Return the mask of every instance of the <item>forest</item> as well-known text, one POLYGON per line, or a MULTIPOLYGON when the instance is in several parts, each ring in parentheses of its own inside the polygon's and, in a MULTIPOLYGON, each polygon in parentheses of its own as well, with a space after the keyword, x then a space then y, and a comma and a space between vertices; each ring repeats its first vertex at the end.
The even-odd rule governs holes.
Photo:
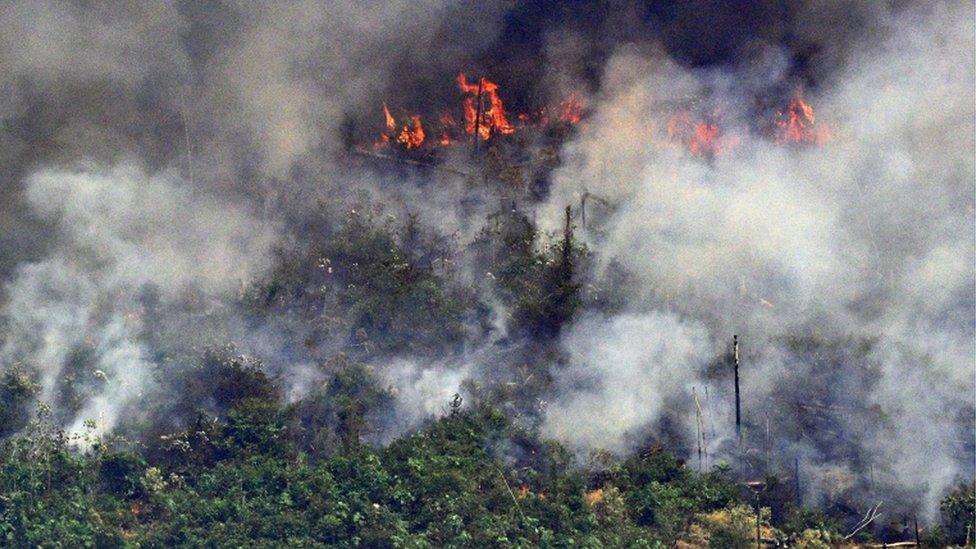
MULTIPOLYGON (((396 423, 395 396, 370 364, 407 352, 432 354, 463 345, 471 330, 489 331, 479 286, 464 286, 446 266, 457 253, 410 218, 398 223, 366 206, 351 210, 339 225, 316 227, 323 238, 283 253, 277 269, 240 293, 238 304, 256 324, 266 315, 287 319, 310 349, 339 336, 345 346, 321 364, 320 382, 300 399, 286 402, 282 381, 230 345, 213 345, 194 352, 161 350, 158 389, 163 396, 109 434, 98 434, 93 420, 80 432, 66 433, 56 415, 79 408, 86 383, 84 356, 76 357, 55 395, 56 409, 35 403, 39 385, 28 370, 11 369, 3 377, 0 535, 12 546, 292 546, 389 547, 540 546, 631 547, 787 545, 812 548, 881 541, 873 534, 903 538, 905 525, 894 523, 846 536, 850 511, 840 506, 828 510, 800 505, 794 478, 770 474, 756 483, 742 483, 744 455, 704 470, 675 456, 667 440, 650 440, 624 460, 597 449, 582 457, 540 434, 531 404, 547 391, 559 367, 552 341, 581 307, 614 306, 598 303, 600 292, 585 286, 589 252, 571 233, 541 236, 531 221, 511 208, 491 217, 470 250, 496 274, 488 283, 513 311, 506 332, 532 341, 521 353, 520 381, 466 385, 464 394, 445 398, 432 418, 389 441, 379 437, 396 423)), ((924 546, 971 543, 975 503, 972 485, 961 485, 941 501, 939 521, 919 538, 924 546)), ((150 294, 144 298, 145 316, 161 314, 150 294)))
POLYGON ((569 0, 214 1, 0 1, 0 547, 57 547, 974 547, 976 529, 976 12, 961 2, 569 0))

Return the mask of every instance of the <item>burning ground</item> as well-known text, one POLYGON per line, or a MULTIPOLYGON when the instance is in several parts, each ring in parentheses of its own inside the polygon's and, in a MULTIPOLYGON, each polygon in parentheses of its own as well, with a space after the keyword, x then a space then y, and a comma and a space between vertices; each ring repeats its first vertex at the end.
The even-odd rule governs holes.
MULTIPOLYGON (((91 441, 122 436, 151 459, 199 450, 205 425, 227 425, 241 400, 264 399, 289 409, 289 444, 311 456, 329 459, 363 445, 384 448, 454 412, 493 409, 531 437, 556 440, 601 494, 627 488, 624 480, 588 467, 607 451, 619 463, 662 447, 703 471, 727 462, 734 480, 788 479, 797 500, 851 527, 880 500, 889 522, 917 514, 925 529, 940 522, 939 502, 974 473, 974 284, 974 24, 971 6, 935 3, 745 4, 737 10, 720 3, 538 3, 396 2, 366 10, 350 3, 304 1, 285 5, 176 2, 154 4, 6 3, 0 11, 1 177, 0 368, 4 375, 0 432, 12 442, 34 428, 31 417, 91 441), (737 437, 730 349, 733 333, 741 338, 741 435, 737 437)), ((514 438, 485 444, 492 456, 515 471, 543 458, 533 443, 514 438)))

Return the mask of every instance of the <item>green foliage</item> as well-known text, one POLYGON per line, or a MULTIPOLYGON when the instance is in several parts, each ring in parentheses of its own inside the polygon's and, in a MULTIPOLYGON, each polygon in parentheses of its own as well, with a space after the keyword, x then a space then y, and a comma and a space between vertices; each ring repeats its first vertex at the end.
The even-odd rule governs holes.
POLYGON ((445 239, 424 230, 412 215, 402 223, 392 216, 381 217, 378 206, 366 205, 348 210, 337 227, 327 227, 324 236, 283 252, 277 269, 267 280, 249 289, 244 301, 255 314, 294 318, 298 323, 292 329, 305 332, 304 341, 312 351, 323 342, 344 345, 347 353, 361 356, 372 353, 432 352, 458 348, 464 336, 463 316, 473 305, 470 292, 452 281, 448 267, 452 252, 445 239))
POLYGON ((3 372, 0 378, 0 437, 7 436, 25 427, 29 416, 29 410, 34 397, 37 393, 39 388, 28 372, 21 368, 12 368, 3 372))
MULTIPOLYGON (((79 451, 72 440, 42 421, 0 445, 0 537, 6 545, 141 546, 463 547, 516 546, 658 547, 673 534, 662 531, 670 491, 692 497, 693 490, 701 490, 681 512, 702 513, 727 500, 733 486, 722 486, 721 473, 699 477, 662 453, 622 465, 598 501, 587 495, 583 475, 560 445, 538 441, 532 434, 510 424, 501 413, 488 408, 454 413, 378 451, 357 444, 315 461, 296 448, 291 430, 293 408, 283 409, 272 400, 249 397, 238 400, 204 437, 184 439, 189 446, 206 445, 214 449, 208 462, 154 463, 130 448, 112 449, 103 441, 86 442, 88 451, 79 451), (634 519, 633 502, 640 502, 654 496, 655 524, 642 524, 634 519)), ((353 367, 335 378, 342 393, 353 394, 364 372, 353 367)))
POLYGON ((945 544, 962 545, 966 543, 973 543, 976 538, 976 484, 963 485, 959 486, 942 500, 940 508, 942 523, 940 528, 931 537, 933 541, 937 541, 945 544))
POLYGON ((663 539, 671 543, 689 526, 696 514, 721 509, 737 500, 737 493, 729 478, 729 470, 720 467, 709 473, 698 475, 679 460, 663 451, 655 450, 649 453, 631 458, 624 463, 615 482, 623 491, 633 519, 638 524, 655 528, 663 539))
POLYGON ((479 255, 478 260, 495 281, 495 289, 507 305, 513 309, 509 325, 511 332, 545 339, 557 335, 562 326, 573 317, 581 302, 578 274, 587 255, 587 249, 573 237, 571 230, 558 237, 541 238, 534 224, 521 212, 504 210, 494 215, 473 244, 479 255))

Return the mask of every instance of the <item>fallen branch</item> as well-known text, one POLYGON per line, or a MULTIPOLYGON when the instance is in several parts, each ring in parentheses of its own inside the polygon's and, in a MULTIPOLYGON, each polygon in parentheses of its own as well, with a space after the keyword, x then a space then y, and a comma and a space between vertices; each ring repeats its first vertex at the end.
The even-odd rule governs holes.
POLYGON ((880 516, 879 509, 883 502, 878 502, 874 507, 869 509, 865 516, 852 531, 843 538, 844 541, 847 541, 863 529, 880 516))
POLYGON ((467 177, 471 175, 461 170, 437 164, 429 163, 407 158, 403 158, 391 155, 377 153, 360 148, 352 149, 353 154, 366 157, 396 162, 413 166, 433 169, 447 172, 467 177))
POLYGON ((526 522, 526 518, 516 497, 505 477, 503 472, 497 468, 495 468, 499 475, 503 481, 512 499, 515 504, 517 510, 521 517, 524 523, 526 522))

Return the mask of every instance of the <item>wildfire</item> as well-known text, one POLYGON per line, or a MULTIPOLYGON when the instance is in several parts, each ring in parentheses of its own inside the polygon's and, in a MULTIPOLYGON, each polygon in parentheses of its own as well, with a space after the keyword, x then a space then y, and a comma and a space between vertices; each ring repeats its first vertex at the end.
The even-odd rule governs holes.
POLYGON ((667 127, 668 137, 674 141, 683 143, 692 154, 698 156, 707 156, 731 150, 739 144, 739 137, 732 135, 726 137, 715 119, 708 120, 704 119, 698 120, 693 120, 691 113, 687 111, 679 111, 668 120, 667 127))
MULTIPOLYGON (((697 117, 687 110, 683 110, 674 114, 669 118, 666 126, 668 138, 685 146, 691 155, 710 157, 733 150, 740 142, 739 136, 725 132, 722 127, 720 110, 709 115, 697 117)), ((799 89, 796 94, 792 97, 784 110, 776 113, 771 125, 773 132, 765 134, 777 144, 794 144, 817 145, 822 144, 832 139, 832 132, 828 126, 816 120, 813 109, 803 98, 802 93, 799 89)))
POLYGON ((798 143, 821 144, 830 140, 832 136, 831 130, 823 124, 818 125, 816 121, 813 108, 803 100, 802 90, 798 89, 795 95, 789 102, 785 111, 777 113, 775 122, 776 128, 776 143, 798 143))
POLYGON ((489 139, 494 132, 505 134, 511 134, 515 132, 515 128, 509 122, 505 113, 503 103, 498 93, 499 85, 485 78, 481 78, 477 84, 469 83, 464 73, 460 73, 456 79, 461 93, 466 95, 463 102, 465 125, 465 132, 473 135, 477 129, 480 139, 489 139), (487 99, 487 105, 483 104, 487 99))
MULTIPOLYGON (((484 142, 501 135, 510 135, 527 128, 546 127, 553 123, 576 125, 583 121, 585 109, 584 103, 576 93, 558 103, 532 111, 512 114, 512 123, 502 101, 499 84, 483 77, 471 82, 464 73, 459 73, 455 80, 461 94, 460 119, 450 112, 442 113, 436 121, 426 126, 420 115, 404 112, 399 121, 392 113, 387 104, 383 103, 384 129, 372 146, 378 148, 395 145, 402 150, 428 150, 434 147, 450 147, 468 135, 484 142)), ((667 136, 673 142, 683 145, 691 155, 709 158, 735 149, 740 144, 740 137, 723 129, 720 109, 705 115, 694 115, 691 111, 681 110, 670 116, 666 124, 667 136)), ((776 112, 771 124, 760 125, 771 132, 763 134, 777 143, 822 144, 832 139, 832 131, 827 125, 816 120, 813 108, 803 98, 802 90, 798 89, 783 111, 776 112)))
POLYGON ((374 148, 379 148, 390 143, 391 138, 397 143, 408 149, 414 149, 422 146, 426 136, 420 116, 416 115, 409 116, 408 121, 402 125, 397 132, 397 124, 386 103, 383 103, 383 109, 385 124, 385 130, 374 143, 374 148))
MULTIPOLYGON (((412 114, 400 125, 385 102, 383 108, 385 129, 373 144, 374 148, 381 148, 394 143, 407 150, 419 149, 425 145, 433 144, 443 147, 451 146, 463 135, 477 136, 478 140, 489 140, 496 136, 513 134, 520 128, 549 125, 550 117, 546 107, 532 114, 524 113, 514 115, 518 121, 518 128, 510 122, 499 92, 500 88, 498 84, 486 78, 471 83, 463 72, 455 79, 461 94, 461 112, 464 119, 459 123, 451 113, 443 113, 432 127, 433 139, 428 140, 428 133, 420 116, 412 114)), ((581 99, 574 94, 558 104, 554 110, 556 120, 573 125, 577 124, 583 119, 584 105, 581 99)))

